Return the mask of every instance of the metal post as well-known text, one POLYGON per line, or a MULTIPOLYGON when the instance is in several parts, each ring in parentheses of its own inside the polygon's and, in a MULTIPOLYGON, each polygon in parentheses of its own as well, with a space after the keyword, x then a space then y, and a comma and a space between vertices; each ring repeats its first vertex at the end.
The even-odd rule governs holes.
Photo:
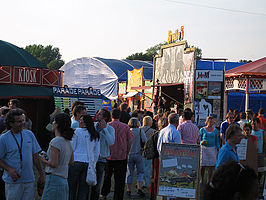
POLYGON ((247 111, 249 107, 249 80, 250 79, 246 78, 246 90, 245 94, 246 92, 245 106, 245 111, 247 111))

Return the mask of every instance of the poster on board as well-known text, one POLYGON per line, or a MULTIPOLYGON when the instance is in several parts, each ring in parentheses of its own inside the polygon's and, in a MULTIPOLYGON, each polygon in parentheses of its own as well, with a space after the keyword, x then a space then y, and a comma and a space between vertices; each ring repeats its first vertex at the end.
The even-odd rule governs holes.
POLYGON ((221 99, 221 82, 209 82, 208 85, 208 99, 221 99))
POLYGON ((163 143, 162 147, 160 162, 159 182, 158 193, 159 196, 173 197, 188 198, 196 198, 198 190, 197 189, 199 178, 199 165, 200 149, 200 145, 192 145, 169 143, 163 143))
POLYGON ((206 81, 198 81, 197 83, 196 81, 196 86, 195 97, 196 99, 200 99, 207 98, 208 94, 208 82, 206 81))

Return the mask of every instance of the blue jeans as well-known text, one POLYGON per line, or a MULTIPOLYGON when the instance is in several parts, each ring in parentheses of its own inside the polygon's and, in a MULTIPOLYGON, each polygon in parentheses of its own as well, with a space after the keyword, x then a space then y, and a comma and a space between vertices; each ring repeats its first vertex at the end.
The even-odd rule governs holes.
POLYGON ((66 179, 62 177, 50 174, 48 175, 46 175, 46 181, 42 197, 41 199, 44 200, 68 200, 69 196, 69 191, 67 179, 66 179))
POLYGON ((75 200, 76 198, 76 193, 79 200, 86 200, 88 196, 89 188, 88 184, 86 182, 86 177, 87 173, 88 163, 79 162, 75 161, 73 165, 69 167, 68 179, 69 189, 69 200, 75 200), (78 191, 78 195, 77 193, 78 191))
POLYGON ((92 187, 91 194, 91 199, 94 200, 98 200, 99 198, 100 192, 100 188, 103 175, 103 174, 106 164, 105 162, 98 161, 96 164, 96 169, 97 183, 96 185, 92 187))
POLYGON ((146 186, 148 188, 150 187, 151 171, 152 163, 152 159, 149 160, 144 158, 144 177, 143 186, 146 186))
POLYGON ((128 162, 126 183, 128 184, 132 184, 133 180, 135 165, 137 169, 137 182, 141 182, 143 181, 144 171, 144 167, 143 158, 141 154, 139 153, 135 154, 129 154, 128 162))

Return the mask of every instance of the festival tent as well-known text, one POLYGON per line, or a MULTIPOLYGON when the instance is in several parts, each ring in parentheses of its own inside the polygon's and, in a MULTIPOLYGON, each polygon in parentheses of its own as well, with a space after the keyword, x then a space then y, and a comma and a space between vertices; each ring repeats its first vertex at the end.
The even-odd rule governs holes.
POLYGON ((257 112, 260 106, 266 109, 266 103, 265 99, 266 93, 266 57, 260 59, 235 68, 230 70, 226 71, 225 78, 226 76, 225 88, 226 92, 225 103, 228 102, 228 108, 237 109, 243 112, 243 107, 240 106, 243 105, 243 94, 239 93, 245 93, 245 110, 252 109, 257 112), (233 102, 236 101, 236 95, 240 97, 238 101, 242 104, 237 104, 235 108, 233 102), (233 92, 237 94, 230 94, 229 94, 227 102, 227 96, 229 92, 233 92), (254 103, 256 105, 254 108, 254 103))
POLYGON ((137 69, 143 67, 144 79, 147 80, 152 80, 152 75, 153 67, 151 62, 139 61, 134 60, 134 61, 129 60, 107 59, 96 57, 83 57, 71 61, 67 63, 59 69, 64 71, 64 79, 63 84, 69 87, 78 88, 86 88, 91 87, 96 89, 100 89, 102 94, 106 97, 110 99, 116 99, 118 95, 118 83, 127 81, 127 70, 131 71, 136 68, 137 69))
POLYGON ((19 99, 21 105, 19 107, 26 111, 27 115, 32 121, 32 130, 36 135, 41 137, 41 141, 43 140, 44 134, 38 134, 42 133, 49 120, 49 115, 54 109, 53 93, 52 86, 61 86, 62 71, 54 70, 48 68, 25 50, 7 42, 0 40, 0 106, 7 105, 8 100, 14 98, 19 99))

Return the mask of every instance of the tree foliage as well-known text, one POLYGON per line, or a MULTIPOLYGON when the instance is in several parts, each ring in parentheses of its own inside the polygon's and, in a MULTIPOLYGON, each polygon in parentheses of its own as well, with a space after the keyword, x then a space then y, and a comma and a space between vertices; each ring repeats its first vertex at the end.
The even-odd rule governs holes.
POLYGON ((249 63, 253 61, 251 60, 247 60, 243 59, 242 61, 242 59, 238 62, 243 63, 249 63))
MULTIPOLYGON (((160 50, 162 46, 168 44, 167 42, 163 42, 155 45, 147 49, 145 53, 141 52, 139 53, 135 53, 127 57, 126 59, 133 60, 140 60, 149 61, 153 61, 153 57, 161 52, 160 51, 160 50)), ((195 47, 195 49, 196 59, 199 60, 202 58, 202 51, 199 47, 195 47)), ((186 47, 190 47, 189 45, 186 47)))
POLYGON ((32 44, 34 45, 29 45, 25 47, 25 50, 31 54, 32 55, 49 68, 52 69, 58 69, 62 66, 63 66, 65 62, 61 59, 62 56, 59 51, 59 48, 55 47, 53 48, 52 44, 44 47, 43 45, 32 44))

